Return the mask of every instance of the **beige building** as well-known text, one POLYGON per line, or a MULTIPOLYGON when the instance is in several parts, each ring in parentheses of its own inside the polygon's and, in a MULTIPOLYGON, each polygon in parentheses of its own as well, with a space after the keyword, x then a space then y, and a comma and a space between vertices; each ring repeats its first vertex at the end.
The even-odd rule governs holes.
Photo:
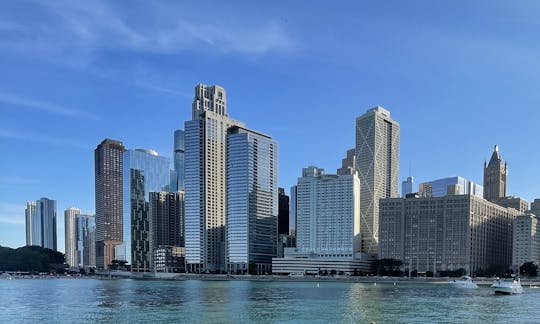
POLYGON ((501 206, 515 209, 521 212, 522 213, 524 213, 529 210, 529 203, 527 200, 517 197, 507 196, 509 197, 504 197, 497 200, 496 203, 501 206))
POLYGON ((440 271, 464 269, 469 274, 495 266, 510 268, 512 261, 512 227, 514 218, 519 212, 513 209, 503 207, 475 196, 467 195, 448 195, 443 197, 421 198, 404 198, 382 199, 380 203, 380 226, 379 259, 389 258, 403 261, 404 268, 421 272, 431 271, 435 273, 440 271))
POLYGON ((200 84, 195 87, 195 95, 192 107, 192 120, 185 123, 185 230, 186 237, 185 242, 187 272, 225 271, 225 221, 227 206, 226 196, 227 170, 226 162, 227 152, 227 130, 232 126, 244 126, 243 124, 228 117, 226 106, 226 96, 225 89, 217 85, 211 86, 200 84))
POLYGON ((526 262, 540 262, 540 224, 534 214, 523 214, 525 215, 520 215, 515 218, 513 229, 513 251, 512 264, 513 268, 517 269, 526 262))
POLYGON ((377 106, 356 119, 356 144, 355 148, 356 158, 356 167, 360 181, 360 205, 362 253, 366 256, 372 257, 378 252, 379 232, 379 199, 385 198, 399 197, 398 186, 398 174, 400 127, 398 123, 390 117, 390 111, 377 106))
POLYGON ((484 162, 484 181, 483 185, 484 191, 484 199, 489 200, 487 201, 495 202, 502 198, 506 197, 506 180, 508 167, 506 162, 503 163, 500 155, 498 146, 494 145, 494 150, 490 159, 489 163, 484 162))

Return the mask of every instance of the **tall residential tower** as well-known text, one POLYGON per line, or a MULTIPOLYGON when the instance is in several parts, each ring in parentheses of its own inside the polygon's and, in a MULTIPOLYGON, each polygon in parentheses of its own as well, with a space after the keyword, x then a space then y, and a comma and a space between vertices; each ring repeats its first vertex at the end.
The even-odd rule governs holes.
POLYGON ((77 216, 81 213, 80 209, 74 207, 70 207, 64 211, 65 245, 65 259, 67 264, 72 268, 78 267, 77 252, 77 216))
POLYGON ((243 124, 228 117, 226 107, 226 96, 225 89, 217 85, 211 86, 200 84, 195 87, 195 96, 192 106, 192 120, 185 123, 185 204, 186 256, 187 272, 225 271, 225 220, 227 207, 226 196, 227 169, 226 160, 227 132, 230 126, 243 126, 243 124))
POLYGON ((95 184, 96 232, 95 236, 96 244, 96 267, 102 269, 107 269, 115 257, 115 248, 123 243, 122 229, 123 225, 123 156, 125 149, 122 142, 110 139, 105 139, 99 144, 95 150, 95 184))
POLYGON ((28 202, 25 212, 26 218, 26 245, 33 245, 54 250, 55 252, 57 249, 57 228, 56 201, 46 198, 42 198, 36 201, 32 201, 28 202))

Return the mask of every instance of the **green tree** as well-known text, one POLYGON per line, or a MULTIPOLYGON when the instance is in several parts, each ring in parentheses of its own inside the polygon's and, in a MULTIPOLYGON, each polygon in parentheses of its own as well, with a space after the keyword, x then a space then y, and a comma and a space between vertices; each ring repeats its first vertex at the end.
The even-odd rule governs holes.
POLYGON ((519 272, 521 275, 525 275, 531 277, 536 277, 538 274, 538 265, 534 262, 526 262, 521 266, 520 267, 519 272))

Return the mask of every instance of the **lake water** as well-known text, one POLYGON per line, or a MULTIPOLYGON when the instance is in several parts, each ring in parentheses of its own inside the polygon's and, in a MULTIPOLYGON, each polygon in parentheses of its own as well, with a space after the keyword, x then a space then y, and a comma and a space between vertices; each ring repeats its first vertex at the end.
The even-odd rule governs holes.
POLYGON ((0 323, 77 323, 81 322, 126 323, 130 322, 243 323, 249 322, 260 323, 286 322, 321 323, 331 322, 362 323, 428 323, 439 322, 450 323, 540 323, 540 289, 526 289, 523 295, 504 296, 494 295, 491 289, 461 290, 443 285, 423 284, 388 284, 340 283, 319 283, 292 282, 210 281, 154 281, 75 279, 58 279, 12 280, 0 279, 0 323))

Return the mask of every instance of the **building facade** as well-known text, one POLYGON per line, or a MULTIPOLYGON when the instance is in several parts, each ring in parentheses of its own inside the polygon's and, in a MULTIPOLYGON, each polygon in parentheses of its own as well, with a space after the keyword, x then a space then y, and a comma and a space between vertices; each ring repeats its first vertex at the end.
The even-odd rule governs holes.
POLYGON ((33 245, 54 250, 57 251, 57 226, 56 201, 46 198, 42 198, 36 201, 32 201, 28 202, 25 210, 26 230, 26 245, 33 245))
POLYGON ((351 170, 354 170, 356 167, 356 150, 353 148, 346 151, 346 157, 342 159, 342 164, 341 168, 337 169, 337 173, 338 175, 351 174, 351 170))
POLYGON ((483 198, 483 187, 460 176, 449 177, 421 183, 419 185, 419 193, 420 197, 428 198, 429 197, 442 197, 448 195, 472 195, 483 198))
POLYGON ((83 237, 83 267, 88 268, 96 268, 96 234, 95 215, 84 215, 88 217, 88 221, 86 233, 83 237))
POLYGON ((174 133, 174 155, 173 159, 174 165, 174 169, 171 173, 171 177, 170 190, 172 192, 178 191, 182 191, 185 189, 184 180, 185 151, 185 134, 184 130, 176 130, 174 133))
POLYGON ((412 176, 408 176, 407 179, 402 182, 402 185, 401 196, 404 197, 409 194, 412 194, 414 190, 413 191, 414 179, 412 176))
POLYGON ((123 156, 125 149, 122 142, 110 139, 105 139, 99 144, 95 150, 95 187, 96 231, 95 235, 96 245, 96 267, 102 269, 108 269, 113 259, 116 259, 115 253, 116 247, 122 244, 123 240, 123 156))
POLYGON ((292 185, 290 191, 290 204, 289 223, 289 227, 290 231, 289 234, 293 236, 296 236, 297 221, 297 185, 292 185))
POLYGON ((384 198, 399 197, 398 188, 398 183, 400 127, 398 123, 391 118, 389 111, 381 107, 375 107, 356 119, 356 169, 359 173, 360 185, 360 207, 361 223, 362 251, 365 257, 371 258, 378 252, 379 206, 379 199, 384 198))
POLYGON ((200 84, 195 87, 195 96, 192 107, 192 120, 185 123, 185 186, 186 190, 185 203, 186 258, 187 272, 218 272, 225 271, 226 266, 225 255, 225 220, 227 207, 226 194, 227 169, 226 160, 227 130, 232 126, 243 126, 243 124, 228 117, 226 106, 226 96, 225 89, 217 85, 211 86, 200 84))
POLYGON ((464 269, 468 274, 476 274, 494 267, 509 269, 512 262, 512 227, 514 218, 518 211, 500 206, 478 197, 469 195, 449 195, 442 197, 420 198, 394 198, 381 200, 380 209, 380 232, 379 259, 395 259, 403 261, 405 270, 423 272, 431 271, 436 274, 441 271, 464 269))
POLYGON ((271 273, 272 258, 276 256, 277 250, 278 223, 277 150, 277 143, 270 137, 242 127, 234 126, 229 129, 227 141, 227 199, 226 244, 227 272, 260 274, 271 273))
POLYGON ((138 149, 125 151, 123 157, 123 204, 124 208, 123 233, 123 257, 116 258, 125 261, 131 265, 131 270, 135 272, 144 272, 151 271, 152 267, 152 252, 150 240, 151 235, 149 198, 150 192, 160 192, 169 189, 170 173, 170 162, 169 158, 160 156, 154 150, 138 149))
MULTIPOLYGON (((150 246, 154 254, 158 248, 178 247, 185 248, 185 234, 184 229, 185 217, 184 202, 185 198, 183 190, 176 192, 150 192, 150 227, 152 230, 150 238, 150 246)), ((185 250, 183 250, 182 259, 185 255, 185 250)))
POLYGON ((74 207, 70 207, 64 211, 64 217, 65 239, 65 259, 67 264, 72 268, 78 267, 77 248, 77 216, 81 213, 80 209, 74 207))
POLYGON ((303 169, 303 176, 297 180, 297 225, 296 248, 284 247, 284 258, 273 258, 272 271, 277 274, 296 272, 320 274, 322 272, 331 272, 351 274, 361 271, 366 271, 365 267, 369 268, 369 262, 360 261, 361 253, 360 185, 356 170, 350 170, 351 174, 333 175, 325 175, 323 169, 311 166, 303 169))
POLYGON ((511 208, 515 209, 523 213, 527 212, 529 209, 529 203, 527 200, 517 197, 508 196, 499 199, 495 202, 499 205, 504 207, 511 208))
POLYGON ((288 235, 290 232, 290 201, 289 196, 286 196, 284 188, 278 188, 278 205, 279 203, 278 210, 278 234, 288 235))
POLYGON ((484 162, 484 198, 489 201, 496 202, 500 199, 506 197, 506 180, 508 167, 506 161, 504 164, 503 162, 497 145, 495 145, 494 150, 490 159, 489 163, 484 162))
POLYGON ((537 218, 534 214, 524 214, 516 217, 514 221, 513 232, 513 243, 512 266, 514 270, 518 270, 520 266, 527 262, 533 262, 540 263, 540 224, 537 218))
POLYGON ((538 217, 540 217, 540 199, 534 199, 534 200, 531 204, 530 209, 531 213, 532 213, 538 217))

